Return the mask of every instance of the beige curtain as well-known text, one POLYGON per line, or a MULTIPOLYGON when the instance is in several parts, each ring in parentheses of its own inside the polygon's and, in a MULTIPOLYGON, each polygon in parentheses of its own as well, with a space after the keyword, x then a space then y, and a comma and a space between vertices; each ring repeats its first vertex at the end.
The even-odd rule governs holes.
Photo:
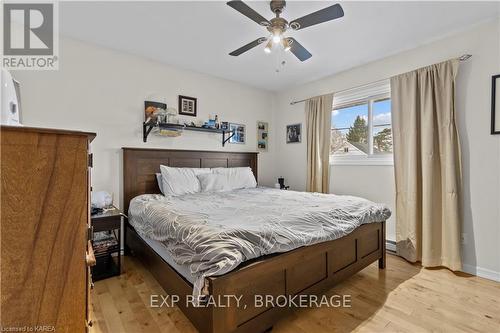
POLYGON ((329 158, 330 146, 331 124, 331 115, 333 104, 333 94, 330 94, 312 98, 306 101, 305 107, 306 115, 307 154, 307 182, 306 187, 307 191, 312 192, 328 193, 329 189, 329 158))
POLYGON ((420 261, 424 267, 444 266, 454 270, 461 270, 460 238, 461 228, 461 187, 462 182, 459 141, 455 119, 455 79, 458 68, 458 60, 452 60, 423 68, 391 78, 392 117, 394 149, 394 161, 396 185, 396 231, 397 253, 411 262, 420 261))

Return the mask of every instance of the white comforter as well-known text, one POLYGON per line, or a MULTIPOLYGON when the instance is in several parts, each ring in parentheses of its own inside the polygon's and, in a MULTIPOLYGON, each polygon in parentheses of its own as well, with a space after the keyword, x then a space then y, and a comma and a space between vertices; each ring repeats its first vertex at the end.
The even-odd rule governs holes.
POLYGON ((201 292, 205 277, 224 274, 232 270, 244 261, 268 254, 289 251, 296 248, 343 237, 362 224, 385 221, 392 214, 387 207, 358 197, 342 196, 280 190, 268 188, 254 188, 224 192, 200 193, 171 197, 149 194, 136 197, 131 201, 129 211, 129 221, 136 230, 141 235, 164 243, 178 265, 188 265, 195 280, 193 293, 197 297, 201 292))

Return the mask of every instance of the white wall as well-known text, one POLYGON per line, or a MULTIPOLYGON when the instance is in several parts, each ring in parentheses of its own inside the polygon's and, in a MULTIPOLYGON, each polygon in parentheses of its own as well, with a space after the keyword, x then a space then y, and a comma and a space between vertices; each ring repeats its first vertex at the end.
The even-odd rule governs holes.
MULTIPOLYGON (((468 53, 474 55, 471 59, 461 64, 457 82, 457 114, 462 150, 464 193, 463 209, 464 215, 464 230, 467 240, 463 247, 465 270, 473 271, 477 268, 479 274, 500 279, 500 185, 500 136, 489 135, 490 111, 491 76, 500 73, 500 20, 484 23, 461 33, 399 54, 340 73, 336 75, 282 92, 277 97, 277 108, 275 116, 274 129, 277 139, 277 162, 276 175, 283 175, 293 188, 300 190, 305 189, 306 169, 306 143, 293 145, 285 143, 285 125, 305 121, 303 103, 290 106, 290 101, 342 90, 385 79, 392 76, 468 53)), ((333 193, 361 195, 376 201, 384 201, 394 208, 394 183, 392 166, 332 166, 331 188, 333 193)), ((394 221, 388 224, 388 238, 394 237, 394 221)), ((331 61, 335 61, 334 54, 331 61)))
POLYGON ((394 170, 392 166, 382 165, 355 165, 351 166, 343 165, 335 165, 331 167, 330 184, 330 192, 336 194, 360 196, 376 202, 387 204, 393 213, 390 219, 387 220, 386 229, 386 236, 387 240, 395 241, 395 219, 394 215, 395 207, 395 187, 394 170))
MULTIPOLYGON (((256 120, 272 122, 273 96, 268 92, 230 81, 170 67, 163 64, 70 39, 62 38, 60 45, 60 66, 58 71, 15 71, 12 75, 22 83, 22 95, 23 121, 24 125, 74 129, 97 132, 97 136, 92 145, 94 164, 92 179, 94 190, 105 190, 113 193, 115 204, 122 205, 120 196, 122 177, 121 147, 133 147, 241 151, 256 151, 256 120), (150 135, 146 144, 142 140, 142 128, 144 100, 151 96, 163 96, 169 106, 177 107, 178 94, 198 97, 198 119, 205 121, 209 115, 217 114, 220 120, 246 124, 247 140, 245 145, 227 144, 223 149, 220 135, 185 131, 182 136, 175 138, 161 137, 150 135)), ((259 180, 261 184, 274 184, 271 170, 273 165, 274 137, 271 131, 269 151, 259 153, 259 180)))

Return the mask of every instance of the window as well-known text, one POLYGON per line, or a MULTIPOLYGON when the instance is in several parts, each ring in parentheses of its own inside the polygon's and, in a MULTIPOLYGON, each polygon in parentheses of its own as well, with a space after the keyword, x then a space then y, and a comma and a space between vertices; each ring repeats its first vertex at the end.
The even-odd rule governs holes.
POLYGON ((367 124, 368 116, 368 104, 362 104, 332 110, 332 121, 331 142, 330 153, 334 155, 368 155, 368 128, 367 124))
POLYGON ((331 162, 335 164, 392 164, 392 142, 390 89, 388 81, 381 82, 346 91, 335 96, 331 120, 331 144, 330 148, 331 162))

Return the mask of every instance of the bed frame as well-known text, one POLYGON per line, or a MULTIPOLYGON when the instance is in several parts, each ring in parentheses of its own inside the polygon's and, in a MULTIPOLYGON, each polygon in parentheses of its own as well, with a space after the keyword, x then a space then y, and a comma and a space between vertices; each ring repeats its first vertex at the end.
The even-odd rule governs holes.
MULTIPOLYGON (((262 332, 268 330, 281 318, 294 308, 286 307, 254 307, 254 295, 320 295, 338 282, 347 278, 378 260, 379 268, 385 268, 385 222, 362 225, 348 235, 339 239, 296 249, 289 252, 261 257, 241 265, 236 269, 221 276, 207 278, 209 294, 216 298, 225 295, 243 295, 242 304, 247 304, 246 308, 233 306, 225 307, 191 307, 185 300, 188 295, 192 295, 192 285, 180 275, 151 248, 135 231, 127 222, 125 230, 126 252, 138 257, 143 265, 149 270, 169 295, 177 295, 181 298, 177 305, 200 332, 214 333, 239 332, 262 332)), ((232 167, 251 166, 257 180, 257 153, 249 152, 220 152, 202 151, 123 148, 123 200, 123 207, 127 213, 130 200, 135 196, 146 193, 159 193, 155 175, 159 170, 160 164, 178 167, 232 167)))

